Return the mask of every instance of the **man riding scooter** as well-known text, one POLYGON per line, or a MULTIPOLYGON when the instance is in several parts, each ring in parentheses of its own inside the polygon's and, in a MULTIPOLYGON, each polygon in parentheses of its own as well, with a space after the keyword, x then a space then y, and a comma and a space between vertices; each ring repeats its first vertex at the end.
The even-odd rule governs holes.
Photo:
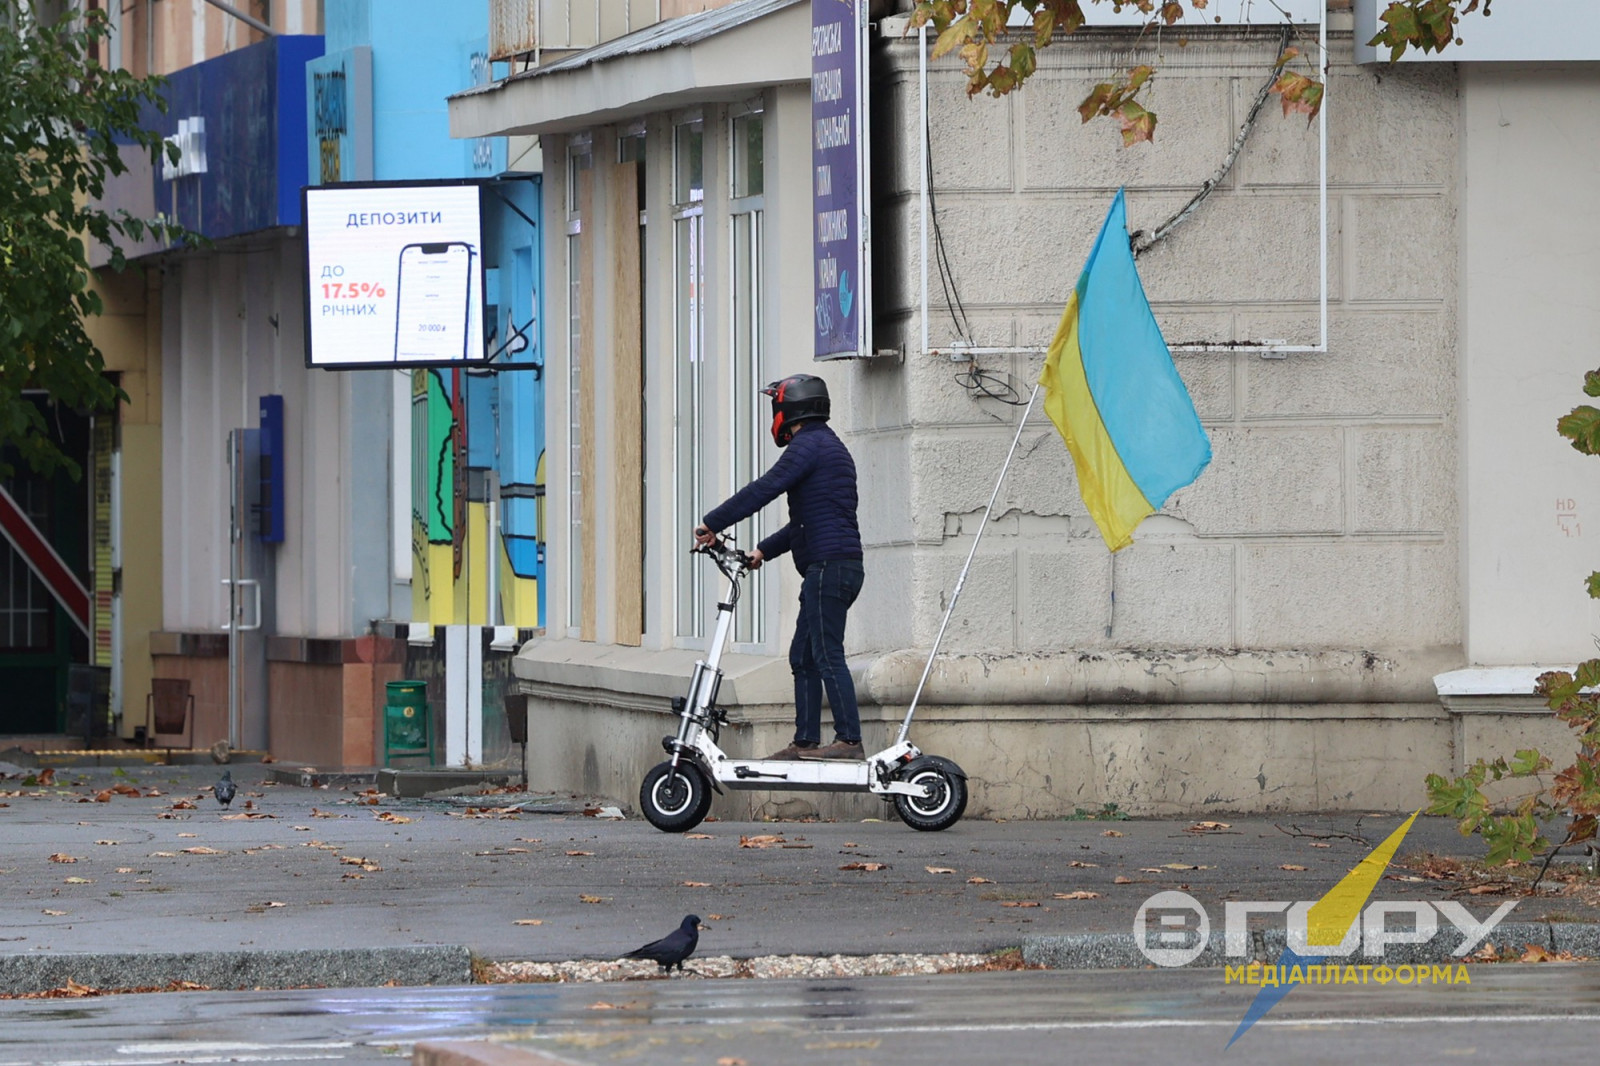
POLYGON ((759 544, 750 556, 750 569, 789 551, 802 578, 800 610, 789 655, 795 690, 796 726, 793 742, 769 759, 863 760, 857 695, 842 648, 848 613, 864 582, 863 554, 857 518, 857 473, 850 452, 828 424, 831 403, 823 379, 803 373, 773 383, 761 391, 772 399, 772 438, 783 452, 772 468, 706 514, 693 533, 697 546, 713 544, 719 532, 748 517, 786 492, 790 521, 759 544), (834 742, 821 747, 821 702, 825 691, 833 714, 834 742))

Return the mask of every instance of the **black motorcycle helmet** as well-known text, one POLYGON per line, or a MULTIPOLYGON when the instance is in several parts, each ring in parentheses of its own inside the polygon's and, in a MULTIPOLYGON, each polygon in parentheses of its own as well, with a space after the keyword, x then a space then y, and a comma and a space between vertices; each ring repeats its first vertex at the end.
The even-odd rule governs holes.
POLYGON ((771 429, 774 441, 781 449, 790 442, 797 426, 808 421, 827 421, 830 416, 830 401, 824 380, 813 375, 799 373, 770 384, 761 391, 772 399, 773 420, 771 429))

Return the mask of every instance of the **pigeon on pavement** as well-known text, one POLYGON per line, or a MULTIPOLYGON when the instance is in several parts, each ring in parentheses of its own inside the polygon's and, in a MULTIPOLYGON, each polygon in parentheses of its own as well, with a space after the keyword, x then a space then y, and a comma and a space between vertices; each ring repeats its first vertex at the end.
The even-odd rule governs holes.
POLYGON ((231 771, 224 771, 221 780, 213 786, 212 790, 219 803, 224 807, 228 807, 236 794, 236 786, 231 777, 231 771))
POLYGON ((679 928, 665 937, 624 954, 624 958, 648 959, 657 962, 663 972, 669 972, 675 964, 682 973, 684 960, 692 954, 697 947, 700 918, 691 914, 684 918, 679 928))

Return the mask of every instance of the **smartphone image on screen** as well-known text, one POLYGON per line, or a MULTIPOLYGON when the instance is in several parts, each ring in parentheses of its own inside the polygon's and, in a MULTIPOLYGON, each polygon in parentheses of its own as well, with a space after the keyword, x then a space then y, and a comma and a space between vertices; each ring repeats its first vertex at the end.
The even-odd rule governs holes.
POLYGON ((474 250, 467 242, 409 243, 400 252, 395 345, 396 362, 461 361, 466 355, 470 314, 471 284, 474 250))

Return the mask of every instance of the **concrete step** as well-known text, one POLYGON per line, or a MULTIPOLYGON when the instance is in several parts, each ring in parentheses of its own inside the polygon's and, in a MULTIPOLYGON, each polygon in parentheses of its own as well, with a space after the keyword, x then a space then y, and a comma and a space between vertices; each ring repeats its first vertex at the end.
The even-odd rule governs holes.
POLYGON ((516 770, 502 769, 426 768, 386 768, 376 771, 376 784, 380 791, 398 798, 418 798, 437 793, 505 786, 522 780, 522 774, 516 770))
POLYGON ((302 766, 273 766, 268 773, 268 779, 276 784, 312 788, 362 786, 369 787, 376 784, 379 768, 354 768, 324 769, 302 766))

